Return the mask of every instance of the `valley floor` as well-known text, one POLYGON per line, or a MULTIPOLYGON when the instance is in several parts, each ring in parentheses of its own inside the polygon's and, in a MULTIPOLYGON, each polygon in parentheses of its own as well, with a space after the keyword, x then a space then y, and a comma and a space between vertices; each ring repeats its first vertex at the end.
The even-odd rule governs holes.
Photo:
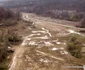
MULTIPOLYGON (((77 68, 73 69, 75 68, 69 68, 67 67, 66 69, 66 66, 76 66, 80 65, 81 66, 85 63, 84 59, 79 59, 72 57, 70 53, 66 50, 67 41, 68 35, 72 34, 70 33, 75 33, 83 36, 85 35, 78 32, 76 32, 80 29, 72 26, 59 24, 59 22, 61 23, 60 21, 55 21, 54 23, 54 20, 49 20, 49 18, 46 18, 42 17, 27 13, 23 13, 22 17, 24 21, 29 21, 29 20, 33 22, 32 26, 36 26, 34 27, 28 26, 29 23, 25 25, 25 28, 21 31, 24 31, 19 33, 21 33, 23 37, 23 41, 16 49, 13 55, 13 58, 11 64, 10 62, 10 66, 9 70, 83 70, 83 68, 79 69, 77 68)), ((72 22, 64 21, 64 22, 62 20, 62 23, 72 23, 72 22)), ((74 23, 75 23, 74 21, 73 24, 74 23)))

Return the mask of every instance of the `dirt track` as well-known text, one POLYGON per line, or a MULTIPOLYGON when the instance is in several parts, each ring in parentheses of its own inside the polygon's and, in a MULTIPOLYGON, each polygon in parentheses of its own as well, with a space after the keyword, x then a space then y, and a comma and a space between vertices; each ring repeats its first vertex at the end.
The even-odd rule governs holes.
MULTIPOLYGON (((24 15, 22 16, 24 20, 28 21, 30 20, 34 22, 34 25, 38 28, 33 28, 27 27, 28 32, 24 32, 28 35, 24 36, 23 35, 23 40, 22 44, 18 47, 16 48, 12 62, 10 66, 9 70, 80 70, 82 69, 70 69, 66 68, 64 69, 64 66, 68 65, 72 65, 73 63, 73 66, 76 61, 77 63, 77 59, 76 59, 69 54, 66 50, 66 40, 60 39, 60 37, 65 36, 67 36, 69 34, 68 29, 71 29, 76 30, 76 28, 72 26, 67 25, 57 24, 55 23, 62 23, 59 21, 51 20, 51 19, 38 16, 34 15, 35 14, 30 14, 24 13, 24 15)), ((63 23, 67 22, 69 23, 68 21, 63 21, 63 23)), ((69 22, 71 23, 73 22, 69 22)))

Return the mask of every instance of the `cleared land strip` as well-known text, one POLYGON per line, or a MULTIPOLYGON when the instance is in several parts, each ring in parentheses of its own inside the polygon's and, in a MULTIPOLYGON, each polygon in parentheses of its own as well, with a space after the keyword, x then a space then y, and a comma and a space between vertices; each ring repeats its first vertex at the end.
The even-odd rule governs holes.
POLYGON ((44 55, 45 55, 57 60, 64 61, 64 59, 56 57, 46 53, 42 52, 38 50, 36 50, 36 52, 41 54, 44 55))
MULTIPOLYGON (((79 28, 74 26, 66 25, 65 24, 60 24, 63 23, 62 21, 64 20, 61 20, 61 22, 58 22, 57 20, 56 21, 54 21, 52 19, 49 20, 49 19, 46 20, 44 19, 45 17, 39 17, 40 16, 32 17, 31 15, 29 15, 29 13, 22 13, 22 15, 23 16, 22 19, 27 20, 28 21, 28 19, 31 19, 32 20, 33 19, 34 22, 39 21, 39 22, 43 22, 44 21, 44 22, 48 22, 48 23, 56 23, 52 25, 64 26, 64 27, 75 28, 75 29, 79 29, 79 30, 85 30, 85 28, 79 28), (25 18, 28 15, 28 18, 25 18), (43 19, 42 19, 43 18, 43 19), (57 24, 56 24, 57 23, 57 24)), ((70 22, 70 21, 69 21, 70 22)), ((79 22, 78 23, 79 23, 79 22)), ((43 23, 44 24, 44 23, 43 23)))

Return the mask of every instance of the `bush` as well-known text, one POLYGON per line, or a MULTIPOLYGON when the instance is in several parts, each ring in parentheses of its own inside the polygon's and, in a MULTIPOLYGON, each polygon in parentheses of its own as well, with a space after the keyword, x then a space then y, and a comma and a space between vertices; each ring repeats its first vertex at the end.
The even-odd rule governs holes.
POLYGON ((8 30, 8 36, 7 34, 8 42, 11 44, 16 44, 21 42, 21 37, 17 35, 17 34, 12 31, 14 30, 10 30, 9 32, 8 30))
POLYGON ((14 19, 19 17, 15 15, 18 15, 13 12, 13 11, 6 9, 0 7, 0 21, 4 19, 9 19, 11 18, 14 19))
POLYGON ((17 24, 19 22, 17 20, 9 19, 6 20, 4 19, 0 22, 3 23, 1 26, 12 26, 17 24))
POLYGON ((14 30, 10 31, 6 31, 8 32, 4 31, 4 33, 2 33, 1 37, 0 35, 0 62, 1 60, 2 62, 3 58, 4 60, 7 55, 8 46, 13 46, 11 45, 19 44, 21 41, 21 37, 17 35, 17 34, 12 31, 14 30))
POLYGON ((7 55, 7 48, 8 50, 7 38, 6 37, 3 33, 0 37, 0 62, 1 60, 2 62, 3 58, 4 60, 7 55))
POLYGON ((0 70, 8 70, 7 67, 6 62, 5 62, 7 57, 9 54, 8 50, 8 46, 11 46, 15 44, 20 42, 21 41, 21 37, 17 35, 17 34, 12 31, 14 30, 10 31, 9 30, 7 31, 2 31, 2 34, 0 36, 0 70))
POLYGON ((80 38, 76 35, 73 35, 69 40, 67 44, 68 51, 72 54, 71 55, 77 58, 81 58, 82 57, 81 50, 83 46, 81 41, 79 41, 81 40, 77 38, 80 38))

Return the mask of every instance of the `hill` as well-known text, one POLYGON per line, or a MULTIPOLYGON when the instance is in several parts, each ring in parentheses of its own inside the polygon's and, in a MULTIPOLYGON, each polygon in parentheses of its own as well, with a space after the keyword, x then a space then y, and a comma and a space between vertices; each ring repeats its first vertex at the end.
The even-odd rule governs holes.
POLYGON ((5 7, 12 8, 16 8, 16 9, 21 11, 24 12, 35 13, 39 15, 48 16, 53 18, 64 19, 72 21, 78 21, 82 19, 85 11, 85 0, 23 0, 25 1, 21 0, 14 0, 16 1, 12 0, 10 1, 5 3, 5 7))

